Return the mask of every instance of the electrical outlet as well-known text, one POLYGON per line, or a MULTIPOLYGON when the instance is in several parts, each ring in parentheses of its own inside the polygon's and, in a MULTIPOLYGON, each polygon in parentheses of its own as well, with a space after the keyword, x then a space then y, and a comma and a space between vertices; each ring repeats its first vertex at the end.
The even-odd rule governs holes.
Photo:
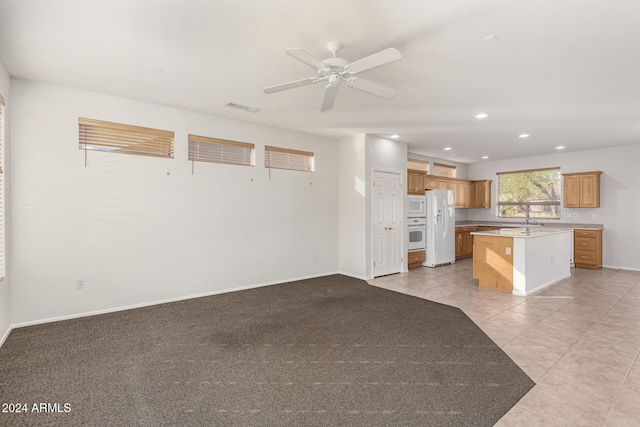
POLYGON ((77 279, 76 282, 76 289, 84 289, 85 285, 84 279, 77 279))
POLYGON ((638 249, 634 249, 633 251, 633 255, 639 255, 639 251, 638 249))
POLYGON ((512 250, 511 247, 506 247, 506 255, 511 255, 512 250))
POLYGON ((592 216, 593 219, 596 219, 597 218, 597 214, 595 213, 593 213, 592 216))
POLYGON ((571 213, 570 212, 566 212, 564 216, 566 217, 564 218, 569 218, 571 217, 571 213))
POLYGON ((315 260, 313 261, 317 260, 317 258, 316 253, 312 253, 312 260, 315 260))

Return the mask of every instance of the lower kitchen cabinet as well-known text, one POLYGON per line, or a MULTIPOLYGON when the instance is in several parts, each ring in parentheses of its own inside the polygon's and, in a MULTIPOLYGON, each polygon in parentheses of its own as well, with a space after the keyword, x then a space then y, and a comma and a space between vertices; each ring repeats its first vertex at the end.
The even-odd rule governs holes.
POLYGON ((455 238, 455 253, 456 259, 464 258, 469 257, 473 255, 473 236, 469 233, 473 232, 478 231, 478 227, 474 226, 469 227, 456 227, 455 238))
POLYGON ((602 267, 602 230, 596 230, 574 229, 574 260, 576 268, 594 269, 598 269, 602 267))
POLYGON ((421 265, 426 259, 426 250, 417 250, 408 252, 407 256, 408 262, 408 269, 412 269, 423 266, 421 265))

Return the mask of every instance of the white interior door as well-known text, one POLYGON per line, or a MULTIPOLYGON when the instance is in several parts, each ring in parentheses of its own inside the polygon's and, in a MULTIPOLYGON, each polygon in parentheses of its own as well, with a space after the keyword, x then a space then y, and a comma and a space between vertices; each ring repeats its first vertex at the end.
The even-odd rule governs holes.
POLYGON ((403 259, 401 250, 402 246, 403 220, 401 174, 397 173, 374 171, 373 176, 372 204, 373 248, 373 277, 401 272, 403 259))

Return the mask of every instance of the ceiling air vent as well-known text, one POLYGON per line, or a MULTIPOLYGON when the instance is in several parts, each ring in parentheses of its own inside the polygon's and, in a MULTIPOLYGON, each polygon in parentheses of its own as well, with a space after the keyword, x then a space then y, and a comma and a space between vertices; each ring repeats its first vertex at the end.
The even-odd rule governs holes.
POLYGON ((228 107, 237 109, 254 113, 255 113, 261 110, 259 108, 251 107, 235 103, 229 102, 224 105, 228 107))

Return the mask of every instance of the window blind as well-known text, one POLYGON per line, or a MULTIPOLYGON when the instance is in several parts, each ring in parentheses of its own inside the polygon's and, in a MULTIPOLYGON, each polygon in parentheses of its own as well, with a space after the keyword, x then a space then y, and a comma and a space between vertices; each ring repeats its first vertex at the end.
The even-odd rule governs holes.
POLYGON ((5 185, 4 172, 5 133, 5 106, 4 99, 0 95, 0 282, 4 281, 5 277, 6 254, 5 245, 5 194, 4 189, 5 185))
POLYGON ((314 172, 314 154, 315 153, 270 146, 265 146, 265 167, 268 168, 283 169, 310 172, 314 172))
POLYGON ((434 175, 455 178, 456 174, 456 166, 438 163, 434 163, 434 175))
POLYGON ((409 170, 423 172, 428 174, 429 172, 429 162, 427 161, 417 159, 413 159, 409 158, 407 162, 407 169, 409 170))
POLYGON ((79 149, 114 152, 168 158, 174 158, 174 132, 96 120, 83 118, 79 118, 79 149))
POLYGON ((188 134, 189 151, 188 158, 192 161, 197 161, 228 164, 250 166, 255 166, 255 144, 246 143, 213 138, 188 134))

